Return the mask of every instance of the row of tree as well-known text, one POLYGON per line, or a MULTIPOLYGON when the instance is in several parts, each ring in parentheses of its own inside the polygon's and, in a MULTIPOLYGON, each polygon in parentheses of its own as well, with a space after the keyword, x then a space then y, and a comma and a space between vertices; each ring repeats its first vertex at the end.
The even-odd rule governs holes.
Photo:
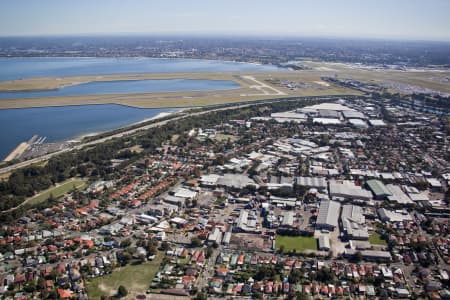
MULTIPOLYGON (((179 135, 193 128, 207 128, 236 119, 246 119, 259 116, 266 116, 270 113, 289 110, 296 108, 319 103, 325 101, 322 96, 306 98, 292 99, 271 103, 258 104, 251 108, 217 111, 168 123, 163 126, 150 129, 132 136, 127 136, 116 139, 85 149, 62 154, 51 158, 45 165, 35 165, 16 170, 12 173, 8 179, 0 181, 0 211, 4 211, 17 206, 29 197, 56 184, 76 176, 87 177, 93 180, 100 178, 108 179, 114 175, 115 170, 111 165, 111 159, 124 158, 132 161, 150 154, 155 154, 162 143, 177 134, 179 135), (134 145, 139 145, 145 150, 140 153, 125 151, 134 145)), ((0 220, 15 218, 24 212, 22 208, 13 212, 1 215, 0 220)), ((327 97, 328 102, 331 97, 327 97)))

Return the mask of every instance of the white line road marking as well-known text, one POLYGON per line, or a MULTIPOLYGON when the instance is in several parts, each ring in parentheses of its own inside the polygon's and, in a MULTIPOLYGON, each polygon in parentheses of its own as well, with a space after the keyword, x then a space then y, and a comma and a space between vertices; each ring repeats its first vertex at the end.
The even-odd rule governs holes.
MULTIPOLYGON (((262 92, 263 94, 261 95, 287 95, 287 94, 271 86, 256 79, 252 76, 244 75, 246 76, 242 76, 242 78, 255 82, 258 85, 252 85, 248 87, 251 88, 252 88, 262 92), (270 93, 269 91, 266 90, 271 90, 275 93, 270 93)), ((262 94, 247 94, 245 95, 250 96, 260 95, 262 94)))

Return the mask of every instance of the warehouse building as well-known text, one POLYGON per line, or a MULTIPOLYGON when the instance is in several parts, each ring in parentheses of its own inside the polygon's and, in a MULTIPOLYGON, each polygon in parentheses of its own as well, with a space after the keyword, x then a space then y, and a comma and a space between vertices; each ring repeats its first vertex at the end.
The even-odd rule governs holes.
POLYGON ((377 119, 370 119, 369 122, 370 125, 373 126, 386 126, 386 124, 383 120, 377 119))
POLYGON ((348 119, 348 122, 352 125, 358 128, 368 128, 368 126, 366 122, 360 119, 348 119))
POLYGON ((292 211, 287 211, 283 213, 283 217, 282 224, 280 224, 284 227, 292 227, 294 224, 294 212, 292 211))
POLYGON ((369 236, 368 229, 365 225, 365 218, 363 214, 363 208, 359 206, 348 204, 343 206, 341 218, 343 231, 344 231, 348 239, 361 240, 368 240, 369 236))
POLYGON ((247 176, 239 174, 224 174, 223 176, 218 179, 217 184, 219 186, 227 188, 234 190, 240 190, 247 187, 251 186, 257 188, 257 186, 255 182, 247 176))
POLYGON ((344 118, 349 119, 367 119, 367 117, 362 113, 358 111, 349 110, 345 110, 341 112, 343 113, 344 118))
POLYGON ((254 211, 242 210, 241 210, 237 221, 234 230, 237 232, 245 232, 254 233, 259 232, 257 217, 256 213, 254 211))
POLYGON ((325 177, 297 177, 296 180, 296 184, 299 186, 303 186, 315 188, 319 189, 323 189, 327 188, 327 182, 325 177))
POLYGON ((225 232, 225 233, 222 240, 222 244, 225 245, 225 246, 230 244, 231 237, 232 233, 229 231, 225 232))
POLYGON ((412 219, 411 215, 406 211, 391 211, 384 208, 381 208, 377 210, 381 221, 386 222, 396 222, 411 221, 412 219))
POLYGON ((322 118, 332 118, 339 119, 341 115, 341 113, 339 111, 326 109, 319 109, 318 111, 318 115, 322 118))
POLYGON ((319 250, 322 251, 329 251, 330 249, 330 241, 328 235, 320 235, 318 240, 319 244, 319 250))
POLYGON ((214 227, 212 231, 210 233, 208 237, 208 241, 207 242, 211 244, 215 243, 220 244, 222 240, 222 234, 221 230, 217 227, 214 227))
POLYGON ((394 202, 396 202, 400 204, 414 204, 414 203, 409 196, 405 193, 403 191, 400 187, 392 184, 387 184, 389 185, 386 185, 387 190, 391 193, 391 195, 387 197, 389 201, 394 202))
POLYGON ((392 194, 381 181, 373 179, 374 180, 368 180, 367 183, 368 188, 372 191, 375 196, 375 199, 380 200, 384 200, 388 198, 390 196, 392 196, 392 194))
POLYGON ((332 231, 338 226, 338 220, 340 212, 340 207, 341 207, 339 202, 331 201, 322 201, 320 205, 319 212, 316 223, 316 228, 319 229, 326 229, 332 231))
POLYGON ((392 256, 389 251, 385 251, 367 250, 359 251, 352 249, 345 249, 344 256, 347 257, 352 257, 358 253, 356 252, 360 252, 363 258, 367 260, 384 261, 388 262, 392 261, 392 256))
POLYGON ((330 181, 330 197, 333 199, 361 200, 368 201, 372 199, 372 193, 369 191, 364 189, 359 186, 356 186, 353 182, 349 181, 330 181))

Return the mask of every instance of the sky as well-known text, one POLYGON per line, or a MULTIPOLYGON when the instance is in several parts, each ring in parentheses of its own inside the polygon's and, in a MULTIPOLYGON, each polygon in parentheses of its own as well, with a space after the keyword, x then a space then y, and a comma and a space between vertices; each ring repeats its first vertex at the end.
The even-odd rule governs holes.
POLYGON ((185 34, 279 36, 300 36, 406 39, 407 40, 437 40, 450 41, 450 0, 258 0, 70 0, 0 0, 0 36, 72 35, 139 33, 137 34, 185 34))

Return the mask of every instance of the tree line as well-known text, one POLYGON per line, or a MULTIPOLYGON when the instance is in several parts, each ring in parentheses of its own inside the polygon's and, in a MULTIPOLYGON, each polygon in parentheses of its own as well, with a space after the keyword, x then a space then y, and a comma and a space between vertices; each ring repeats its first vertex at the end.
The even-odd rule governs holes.
MULTIPOLYGON (((193 128, 207 128, 236 119, 247 119, 252 117, 265 116, 271 113, 289 110, 330 100, 330 97, 324 98, 310 97, 293 100, 259 104, 251 107, 218 111, 170 122, 160 127, 152 128, 134 135, 115 139, 84 149, 61 154, 49 159, 47 163, 42 165, 33 165, 13 171, 9 178, 0 181, 0 211, 4 211, 17 206, 29 197, 56 184, 76 176, 85 177, 94 180, 101 178, 107 179, 114 174, 115 170, 111 164, 111 159, 124 158, 132 160, 137 159, 149 154, 155 154, 162 143, 176 134, 181 134, 193 128), (124 150, 138 144, 145 150, 140 153, 124 150)), ((13 215, 9 214, 9 218, 18 216, 24 211, 18 210, 13 215)), ((5 214, 1 214, 0 220, 5 220, 5 214)))

